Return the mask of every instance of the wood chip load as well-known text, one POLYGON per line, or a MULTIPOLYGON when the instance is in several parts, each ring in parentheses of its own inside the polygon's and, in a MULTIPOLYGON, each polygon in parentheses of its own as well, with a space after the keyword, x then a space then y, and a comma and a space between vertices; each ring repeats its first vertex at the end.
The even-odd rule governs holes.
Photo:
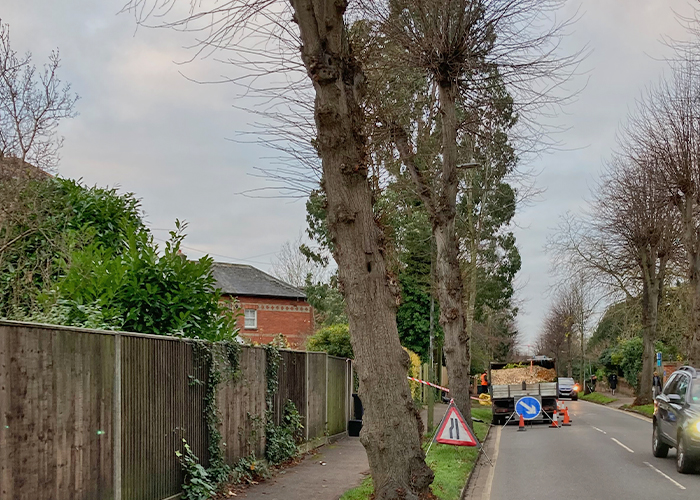
POLYGON ((492 379, 491 382, 492 385, 505 385, 520 384, 524 381, 528 384, 534 384, 542 382, 556 382, 556 369, 546 369, 542 367, 535 366, 531 368, 532 367, 506 368, 492 371, 491 374, 492 379))

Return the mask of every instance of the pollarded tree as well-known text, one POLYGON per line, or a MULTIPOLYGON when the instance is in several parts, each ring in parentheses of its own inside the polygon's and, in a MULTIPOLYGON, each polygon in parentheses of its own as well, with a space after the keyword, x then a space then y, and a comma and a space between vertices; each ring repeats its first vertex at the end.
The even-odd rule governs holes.
MULTIPOLYGON (((419 415, 412 400, 406 375, 410 360, 400 344, 396 324, 396 292, 389 275, 384 254, 383 233, 374 217, 372 188, 368 180, 369 164, 365 114, 362 106, 365 78, 361 63, 349 41, 346 20, 348 2, 333 0, 290 0, 289 4, 268 0, 232 0, 220 5, 214 3, 209 9, 197 2, 187 18, 175 25, 183 26, 203 20, 208 37, 204 41, 204 47, 233 48, 240 46, 247 35, 265 37, 268 42, 290 40, 298 46, 308 86, 312 89, 315 132, 314 144, 322 166, 322 186, 326 201, 325 211, 329 235, 338 269, 338 278, 346 300, 351 337, 360 383, 360 394, 365 407, 361 440, 367 452, 377 499, 415 499, 427 496, 434 475, 426 464, 421 442, 419 415)), ((174 2, 155 3, 145 0, 133 0, 128 4, 134 12, 143 13, 162 5, 169 6, 174 2)), ((270 45, 262 44, 263 56, 275 57, 277 53, 266 52, 270 45)))
POLYGON ((688 52, 682 60, 672 63, 670 77, 663 80, 640 101, 638 112, 633 117, 628 127, 630 137, 629 154, 636 157, 645 156, 650 157, 645 165, 655 180, 664 186, 667 202, 675 208, 682 227, 682 242, 686 255, 688 280, 691 291, 691 323, 687 335, 690 363, 700 364, 700 121, 700 74, 698 57, 688 52))
MULTIPOLYGON (((457 230, 457 203, 461 195, 469 198, 473 193, 461 191, 460 182, 471 184, 472 174, 460 172, 461 167, 477 167, 478 143, 492 143, 496 134, 508 131, 512 124, 499 123, 510 105, 510 114, 524 114, 555 98, 548 85, 566 78, 565 67, 575 64, 576 57, 555 57, 555 47, 563 26, 555 24, 541 31, 542 14, 559 6, 560 2, 524 0, 403 0, 368 2, 369 21, 366 27, 368 74, 374 100, 370 107, 414 183, 414 189, 429 213, 436 246, 436 287, 440 305, 440 320, 445 336, 445 353, 452 394, 464 416, 470 420, 470 341, 476 292, 476 235, 468 236, 472 268, 466 296, 462 274, 460 240, 457 230), (514 107, 509 92, 516 92, 521 101, 514 107)), ((466 213, 473 213, 471 205, 466 213)))
POLYGON ((630 299, 640 295, 642 308, 643 368, 637 402, 642 405, 650 402, 654 351, 654 342, 657 338, 658 312, 670 266, 677 260, 680 234, 678 218, 669 202, 667 191, 659 181, 650 165, 655 157, 637 147, 631 149, 630 143, 624 143, 627 153, 618 155, 609 163, 607 175, 603 178, 593 203, 589 220, 563 224, 557 237, 549 243, 555 250, 555 264, 570 275, 597 282, 611 293, 622 293, 630 299))

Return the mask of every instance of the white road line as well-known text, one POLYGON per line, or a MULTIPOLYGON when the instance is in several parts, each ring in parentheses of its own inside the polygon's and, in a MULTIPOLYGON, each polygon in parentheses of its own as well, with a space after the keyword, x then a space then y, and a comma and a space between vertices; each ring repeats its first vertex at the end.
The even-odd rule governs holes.
POLYGON ((631 453, 634 453, 634 450, 631 449, 616 439, 615 438, 611 438, 612 440, 625 449, 631 453))
POLYGON ((647 462, 643 462, 645 464, 657 472, 670 481, 675 485, 681 489, 683 490, 687 489, 685 487, 657 468, 655 467, 651 464, 647 462))
POLYGON ((497 462, 500 444, 501 434, 502 428, 499 426, 497 426, 497 431, 494 451, 492 457, 493 467, 490 468, 486 486, 482 495, 482 500, 490 500, 491 494, 492 486, 495 474, 495 469, 497 462))
POLYGON ((599 428, 594 426, 590 426, 599 432, 604 433, 602 434, 607 434, 606 432, 599 428))

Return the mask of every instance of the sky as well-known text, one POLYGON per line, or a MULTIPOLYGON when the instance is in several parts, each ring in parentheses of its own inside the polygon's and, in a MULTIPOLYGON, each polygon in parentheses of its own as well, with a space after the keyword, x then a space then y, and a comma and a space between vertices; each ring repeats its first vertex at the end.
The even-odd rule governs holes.
MULTIPOLYGON (((118 14, 125 0, 2 0, 0 16, 10 26, 12 47, 20 53, 32 52, 36 64, 43 64, 51 50, 59 48, 62 61, 60 76, 81 97, 75 106, 79 116, 60 125, 59 133, 65 138, 58 175, 82 179, 87 185, 116 186, 141 198, 147 221, 156 238, 164 240, 177 219, 188 221, 186 252, 192 259, 208 253, 217 260, 246 263, 270 272, 273 260, 285 242, 298 239, 306 227, 304 201, 276 197, 254 198, 240 194, 266 185, 255 169, 268 167, 274 153, 260 145, 236 139, 257 119, 241 109, 255 105, 233 85, 203 85, 192 81, 213 81, 238 71, 209 58, 181 65, 192 56, 190 35, 169 30, 138 28, 129 14, 118 14)), ((588 47, 589 53, 569 87, 582 92, 553 119, 553 124, 565 130, 556 136, 559 147, 532 159, 525 166, 539 173, 535 181, 542 194, 519 210, 513 227, 524 262, 517 279, 521 312, 517 321, 525 343, 532 342, 539 332, 550 301, 549 290, 554 282, 545 245, 563 213, 583 211, 606 160, 615 148, 617 131, 643 90, 662 75, 668 48, 661 41, 663 36, 682 38, 686 35, 675 16, 693 11, 688 0, 588 0, 567 3, 559 16, 579 15, 562 45, 563 54, 588 47)))

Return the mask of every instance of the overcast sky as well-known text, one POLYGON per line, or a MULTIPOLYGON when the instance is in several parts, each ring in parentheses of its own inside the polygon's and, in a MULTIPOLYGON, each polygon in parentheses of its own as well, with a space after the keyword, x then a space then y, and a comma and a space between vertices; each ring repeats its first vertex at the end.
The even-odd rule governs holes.
MULTIPOLYGON (((141 197, 148 223, 157 238, 165 239, 176 218, 188 221, 187 255, 197 258, 207 251, 217 260, 248 263, 266 270, 283 243, 297 238, 305 227, 305 203, 281 199, 253 199, 235 194, 264 185, 255 175, 255 167, 267 167, 271 153, 260 146, 228 141, 255 119, 232 106, 246 107, 246 100, 238 98, 239 90, 229 85, 198 85, 181 76, 181 71, 198 80, 213 80, 228 69, 210 59, 183 66, 175 64, 188 58, 188 35, 167 30, 135 29, 133 17, 117 14, 125 0, 2 0, 1 20, 10 25, 12 45, 19 52, 32 51, 36 63, 43 63, 51 49, 60 48, 62 63, 61 77, 81 96, 77 104, 78 117, 63 124, 59 132, 66 138, 58 173, 64 177, 81 178, 87 184, 118 186, 141 197)), ((549 303, 549 261, 543 250, 547 237, 566 211, 580 212, 615 144, 616 131, 642 90, 661 76, 664 65, 660 60, 669 50, 659 41, 663 35, 684 36, 674 14, 692 12, 688 0, 586 0, 568 5, 562 15, 569 15, 580 6, 580 17, 562 49, 573 52, 587 44, 591 52, 581 68, 588 72, 571 85, 585 87, 579 98, 558 117, 556 124, 569 129, 557 137, 563 148, 534 160, 531 166, 540 172, 536 185, 545 190, 536 203, 520 210, 515 231, 523 260, 519 296, 523 304, 518 326, 529 340, 538 333, 549 303)))

